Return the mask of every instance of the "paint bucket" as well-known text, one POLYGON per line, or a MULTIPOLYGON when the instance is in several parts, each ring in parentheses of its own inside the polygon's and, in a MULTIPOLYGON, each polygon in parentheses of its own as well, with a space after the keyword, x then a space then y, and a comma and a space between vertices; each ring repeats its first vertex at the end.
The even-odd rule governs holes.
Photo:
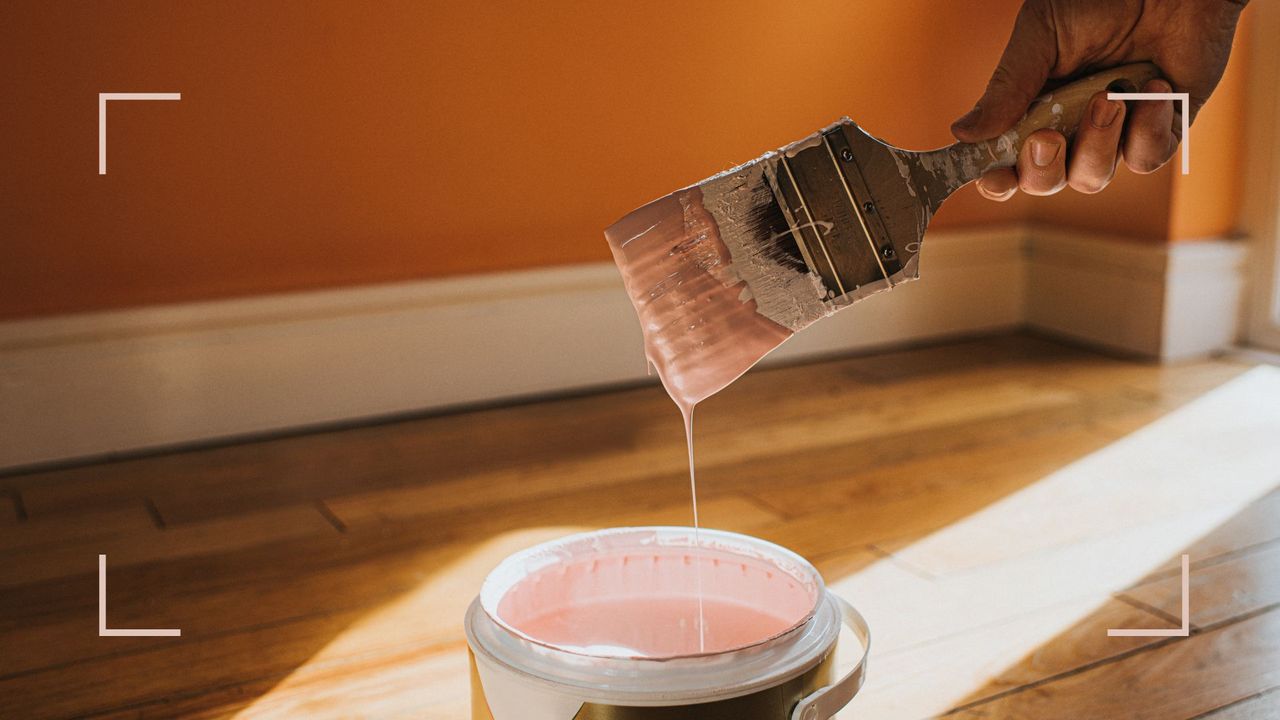
POLYGON ((465 624, 471 654, 472 720, 827 720, 848 703, 862 686, 870 639, 866 622, 851 605, 828 591, 815 568, 795 553, 754 537, 703 529, 696 543, 693 528, 651 527, 612 529, 575 535, 528 549, 505 559, 489 576, 467 612, 465 624), (835 654, 843 623, 861 643, 860 659, 844 677, 836 678, 835 654))

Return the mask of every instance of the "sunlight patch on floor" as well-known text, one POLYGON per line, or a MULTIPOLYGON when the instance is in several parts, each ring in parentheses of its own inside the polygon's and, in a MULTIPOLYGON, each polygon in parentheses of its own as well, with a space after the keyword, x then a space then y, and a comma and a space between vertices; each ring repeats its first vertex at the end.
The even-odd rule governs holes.
POLYGON ((458 720, 469 716, 469 689, 465 641, 461 640, 464 613, 489 571, 505 557, 527 547, 588 528, 561 526, 530 528, 505 533, 475 544, 456 560, 437 569, 420 586, 391 603, 376 609, 339 635, 274 688, 235 716, 236 720, 266 720, 307 718, 375 718, 379 720, 458 720))
MULTIPOLYGON (((843 716, 862 720, 920 718, 943 712, 1097 609, 1112 594, 1138 581, 1280 483, 1280 369, 1260 366, 1209 392, 1184 407, 937 532, 894 551, 897 562, 884 560, 843 579, 830 579, 834 589, 861 609, 874 632, 868 685, 843 716)), ((1151 627, 1164 626, 1154 618, 1151 627)))

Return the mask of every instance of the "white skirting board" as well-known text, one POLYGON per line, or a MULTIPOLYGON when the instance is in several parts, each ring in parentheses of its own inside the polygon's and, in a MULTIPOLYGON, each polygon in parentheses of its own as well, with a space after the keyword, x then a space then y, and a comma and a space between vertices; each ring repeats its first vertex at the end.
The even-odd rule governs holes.
POLYGON ((1247 251, 1245 242, 1215 239, 1168 244, 1139 242, 1035 227, 1027 237, 1028 290, 1025 319, 1030 327, 1126 354, 1169 361, 1203 356, 1233 345, 1239 333, 1247 251))
MULTIPOLYGON (((638 325, 613 265, 601 264, 139 309, 0 323, 0 470, 54 462, 573 390, 648 381, 638 325)), ((774 362, 1034 325, 1111 347, 1153 356, 1185 356, 1229 344, 1234 334, 1240 255, 1238 244, 1221 242, 1174 246, 1121 244, 1007 226, 988 231, 934 232, 924 245, 921 280, 871 298, 806 330, 767 359, 774 362)))

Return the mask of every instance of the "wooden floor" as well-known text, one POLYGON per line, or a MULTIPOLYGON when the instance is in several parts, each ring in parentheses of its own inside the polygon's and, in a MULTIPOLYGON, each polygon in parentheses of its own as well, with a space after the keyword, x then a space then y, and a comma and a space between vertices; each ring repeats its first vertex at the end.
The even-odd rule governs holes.
MULTIPOLYGON (((869 682, 842 718, 1132 718, 1237 720, 1280 717, 1280 442, 1280 370, 1223 360, 1159 367, 1111 359, 1034 337, 1009 336, 753 373, 700 409, 696 421, 703 522, 784 543, 814 561, 831 586, 865 611, 874 635, 869 682), (1191 555, 1190 629, 1186 637, 1108 637, 1108 628, 1171 628, 1181 622, 1181 554, 1191 555)), ((462 613, 488 569, 510 551, 580 528, 632 524, 687 524, 690 518, 683 436, 676 409, 658 388, 645 388, 0 478, 0 718, 469 718, 462 613), (181 628, 181 638, 98 637, 97 555, 108 556, 108 625, 119 628, 181 628)))

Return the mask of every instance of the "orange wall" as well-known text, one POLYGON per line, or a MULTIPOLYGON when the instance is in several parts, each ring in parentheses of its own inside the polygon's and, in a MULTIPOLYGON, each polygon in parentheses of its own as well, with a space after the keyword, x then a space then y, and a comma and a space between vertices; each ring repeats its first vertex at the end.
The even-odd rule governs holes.
MULTIPOLYGON (((21 0, 0 6, 0 89, 7 100, 0 112, 0 319, 608 259, 600 229, 636 205, 801 136, 845 114, 897 145, 923 149, 949 142, 948 123, 973 104, 1005 40, 1018 2, 948 3, 920 0, 599 3, 567 0, 488 3, 311 1, 50 3, 21 0), (96 94, 102 91, 182 92, 180 103, 112 103, 109 114, 109 175, 96 175, 96 94)), ((1170 231, 1169 173, 1157 178, 1126 177, 1083 212, 1083 197, 990 204, 968 190, 947 204, 935 224, 950 227, 1031 218, 1091 225, 1134 237, 1165 238, 1170 231)))
POLYGON ((1190 174, 1174 173, 1169 236, 1174 241, 1229 235, 1238 231, 1244 177, 1242 172, 1245 149, 1242 142, 1245 130, 1247 74, 1246 65, 1252 34, 1247 13, 1243 19, 1227 72, 1211 100, 1200 112, 1192 129, 1190 174))

